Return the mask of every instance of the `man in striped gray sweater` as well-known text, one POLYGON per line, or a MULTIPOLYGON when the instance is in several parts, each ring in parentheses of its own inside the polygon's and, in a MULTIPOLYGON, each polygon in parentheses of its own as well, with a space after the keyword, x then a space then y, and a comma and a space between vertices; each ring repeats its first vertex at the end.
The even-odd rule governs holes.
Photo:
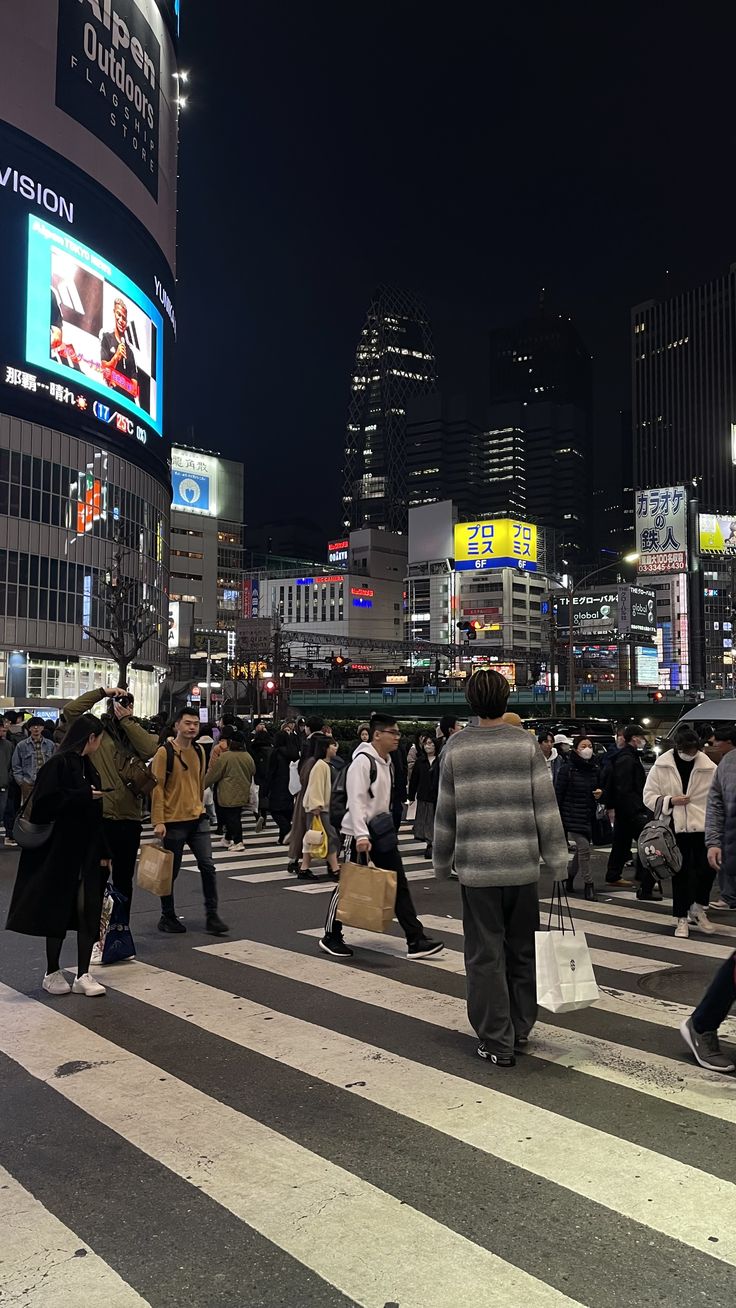
POLYGON ((566 877, 568 849, 547 765, 534 735, 502 721, 509 694, 508 681, 494 669, 480 669, 470 678, 465 694, 479 724, 451 737, 442 752, 439 791, 435 820, 433 858, 436 878, 448 879, 454 866, 462 891, 468 1014, 479 1039, 478 1055, 504 1068, 515 1065, 514 1051, 524 1048, 537 1016, 534 934, 539 925, 538 889, 540 856, 557 881, 566 877))

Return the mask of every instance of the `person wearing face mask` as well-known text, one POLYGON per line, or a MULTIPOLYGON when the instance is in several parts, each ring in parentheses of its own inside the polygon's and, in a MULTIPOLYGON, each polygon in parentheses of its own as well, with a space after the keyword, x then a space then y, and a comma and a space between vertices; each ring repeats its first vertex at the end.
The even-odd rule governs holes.
POLYGON ((434 823, 439 784, 439 769, 438 758, 440 751, 440 742, 429 733, 422 733, 419 738, 415 764, 412 770, 409 786, 409 801, 417 800, 417 807, 413 830, 414 839, 426 842, 424 858, 431 859, 434 835, 434 823))
MULTIPOLYGON (((643 794, 647 776, 640 756, 646 744, 646 736, 643 728, 637 724, 628 724, 624 730, 624 745, 613 758, 604 793, 603 801, 609 813, 612 809, 615 815, 612 847, 607 866, 606 884, 621 887, 629 886, 633 883, 622 879, 621 873, 630 855, 632 840, 636 840, 650 816, 644 803, 643 794)), ((640 883, 636 897, 646 899, 661 899, 661 891, 656 888, 651 874, 643 870, 637 856, 635 862, 636 878, 640 883)))
POLYGON ((647 808, 654 810, 658 799, 663 799, 662 816, 671 815, 676 839, 683 861, 681 870, 672 877, 673 915, 676 920, 674 936, 688 938, 690 928, 709 934, 715 931, 706 914, 714 874, 708 863, 704 832, 707 801, 716 767, 701 748, 698 736, 692 728, 684 726, 676 734, 673 749, 660 755, 647 777, 643 798, 647 808))
POLYGON ((558 775, 555 788, 563 824, 568 840, 574 844, 575 852, 569 865, 566 886, 568 893, 572 892, 578 870, 582 871, 585 900, 596 900, 591 863, 592 833, 597 804, 602 794, 600 783, 600 768, 595 760, 592 742, 588 738, 581 736, 576 739, 565 764, 558 775))

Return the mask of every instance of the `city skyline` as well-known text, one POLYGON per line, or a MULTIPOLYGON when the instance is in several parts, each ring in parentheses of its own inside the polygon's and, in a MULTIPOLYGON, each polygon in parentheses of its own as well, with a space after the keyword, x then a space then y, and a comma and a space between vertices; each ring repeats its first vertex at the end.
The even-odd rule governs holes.
POLYGON ((618 440, 620 410, 630 407, 629 324, 632 305, 717 276, 736 256, 730 221, 734 185, 721 161, 717 124, 728 120, 728 72, 723 41, 706 20, 695 29, 673 14, 664 28, 655 12, 637 11, 624 31, 578 4, 554 22, 538 4, 520 16, 475 14, 471 41, 469 27, 378 5, 369 31, 350 11, 284 15, 275 10, 253 12, 245 58, 226 30, 195 10, 183 28, 182 64, 191 70, 181 134, 178 322, 181 344, 176 434, 193 423, 198 443, 246 460, 248 519, 272 518, 275 497, 289 512, 319 480, 319 516, 339 527, 342 452, 355 345, 372 293, 381 282, 405 287, 424 302, 433 329, 439 374, 452 392, 485 384, 488 332, 532 311, 544 286, 548 305, 571 317, 594 359, 596 440, 602 449, 618 440), (684 48, 688 50, 688 114, 669 113, 678 100, 684 48), (259 466, 273 448, 280 454, 265 479, 259 466), (237 83, 240 99, 236 117, 227 96, 237 83), (278 56, 279 82, 272 79, 273 54, 278 56))

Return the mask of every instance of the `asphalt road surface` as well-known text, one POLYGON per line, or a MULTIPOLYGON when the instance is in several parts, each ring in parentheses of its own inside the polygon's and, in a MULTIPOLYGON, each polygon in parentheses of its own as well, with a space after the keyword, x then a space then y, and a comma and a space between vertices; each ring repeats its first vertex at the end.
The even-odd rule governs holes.
MULTIPOLYGON (((719 918, 719 934, 674 941, 669 904, 639 904, 631 892, 616 892, 594 905, 575 900, 575 916, 587 935, 601 991, 600 1003, 581 1013, 558 1017, 542 1012, 527 1053, 508 1071, 478 1060, 465 1012, 459 887, 438 884, 408 831, 401 840, 417 906, 428 932, 447 944, 440 959, 409 962, 397 924, 383 937, 344 933, 358 947, 351 963, 335 962, 316 951, 331 885, 300 883, 288 875, 271 827, 258 837, 249 823, 246 853, 217 852, 221 911, 231 933, 218 941, 205 934, 199 879, 188 858, 178 883, 177 906, 189 930, 179 937, 157 933, 158 902, 137 890, 133 916, 138 961, 95 970, 109 990, 103 999, 42 993, 43 943, 5 932, 0 942, 0 1308, 334 1308, 352 1303, 372 1308, 553 1308, 581 1304, 597 1308, 734 1308, 736 1292, 736 1079, 701 1071, 684 1050, 677 1028, 736 941, 736 918, 719 918)), ((14 851, 0 852, 0 910, 4 921, 17 862, 14 851)), ((61 958, 71 974, 76 944, 71 937, 61 958)), ((736 1044, 736 1020, 722 1034, 736 1044)))

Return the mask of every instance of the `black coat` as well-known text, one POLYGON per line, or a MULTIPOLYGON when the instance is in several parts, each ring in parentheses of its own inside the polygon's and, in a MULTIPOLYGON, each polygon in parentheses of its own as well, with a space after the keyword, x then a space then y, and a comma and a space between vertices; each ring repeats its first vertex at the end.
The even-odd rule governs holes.
POLYGON ((584 760, 574 751, 569 755, 568 760, 558 773, 555 788, 563 824, 566 831, 583 834, 591 838, 598 800, 594 796, 593 792, 600 787, 600 768, 594 759, 584 760))
POLYGON ((255 763, 255 782, 259 787, 267 782, 269 762, 273 746, 269 737, 265 732, 255 732, 251 738, 248 749, 255 763))
POLYGON ((419 750, 409 783, 409 801, 415 800, 436 805, 438 796, 439 780, 439 759, 437 758, 431 761, 424 751, 419 750))
POLYGON ((606 788, 605 799, 606 808, 614 808, 618 822, 639 823, 648 815, 643 800, 643 795, 646 778, 646 773, 638 751, 630 745, 624 745, 614 758, 606 788))
POLYGON ((297 760, 299 755, 299 742, 294 734, 288 740, 274 746, 269 758, 266 785, 269 809, 272 813, 279 812, 291 813, 294 801, 294 797, 289 789, 290 763, 297 760))
POLYGON ((6 927, 27 935, 61 937, 69 930, 77 930, 77 908, 80 880, 84 885, 84 919, 93 936, 98 930, 108 869, 101 866, 101 859, 110 857, 103 830, 102 801, 92 799, 91 789, 100 789, 100 777, 89 759, 71 751, 54 754, 41 769, 34 789, 31 820, 40 824, 55 821, 51 838, 39 849, 22 851, 6 927))

